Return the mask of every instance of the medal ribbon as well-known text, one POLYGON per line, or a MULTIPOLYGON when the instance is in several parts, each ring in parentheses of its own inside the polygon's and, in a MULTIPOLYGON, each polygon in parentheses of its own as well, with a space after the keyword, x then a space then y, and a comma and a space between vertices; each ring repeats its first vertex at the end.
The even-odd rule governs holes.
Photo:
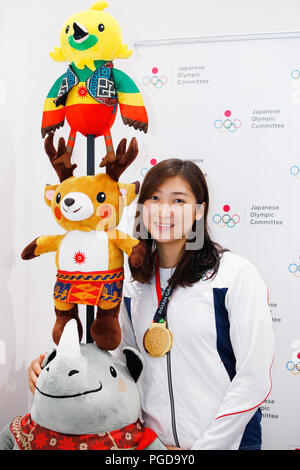
POLYGON ((155 273, 156 289, 158 304, 159 304, 153 319, 154 324, 155 323, 160 323, 165 322, 165 321, 167 310, 168 303, 174 290, 174 287, 169 284, 167 286, 162 296, 160 281, 159 269, 158 256, 156 258, 156 269, 155 273))

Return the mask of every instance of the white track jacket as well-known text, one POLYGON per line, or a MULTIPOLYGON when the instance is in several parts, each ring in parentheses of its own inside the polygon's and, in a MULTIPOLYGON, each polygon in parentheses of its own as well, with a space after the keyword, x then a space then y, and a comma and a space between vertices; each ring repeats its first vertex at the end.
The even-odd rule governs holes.
MULTIPOLYGON (((150 285, 128 280, 124 283, 124 297, 120 312, 120 320, 122 331, 122 342, 116 353, 121 356, 122 348, 129 345, 138 349, 145 359, 145 368, 138 382, 145 425, 153 429, 164 444, 194 450, 228 450, 261 448, 261 413, 259 407, 269 395, 271 388, 271 370, 274 353, 274 339, 271 315, 269 310, 267 288, 255 266, 249 261, 231 252, 224 252, 217 275, 212 279, 198 281, 191 287, 177 287, 173 293, 167 309, 167 322, 173 336, 173 344, 170 352, 162 358, 155 358, 148 355, 143 346, 143 335, 151 324, 157 307, 157 299, 154 276, 150 285)), ((173 270, 160 268, 161 288, 165 288, 173 270)))

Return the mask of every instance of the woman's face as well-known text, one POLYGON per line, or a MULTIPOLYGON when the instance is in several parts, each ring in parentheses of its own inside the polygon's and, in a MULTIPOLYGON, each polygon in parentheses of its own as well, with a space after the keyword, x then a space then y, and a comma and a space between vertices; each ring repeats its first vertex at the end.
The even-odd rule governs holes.
POLYGON ((179 176, 175 176, 169 178, 162 183, 159 187, 143 204, 143 222, 153 239, 161 243, 165 243, 180 239, 186 238, 190 231, 195 220, 199 220, 203 217, 205 203, 197 205, 195 196, 190 186, 186 180, 179 176))

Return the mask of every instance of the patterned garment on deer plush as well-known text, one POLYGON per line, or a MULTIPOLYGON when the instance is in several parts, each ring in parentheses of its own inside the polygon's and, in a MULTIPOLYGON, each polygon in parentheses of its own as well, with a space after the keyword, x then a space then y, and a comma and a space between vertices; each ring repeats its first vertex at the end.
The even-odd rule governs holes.
POLYGON ((39 425, 33 421, 30 414, 16 417, 9 427, 20 450, 119 450, 123 449, 130 450, 140 450, 144 449, 158 437, 151 429, 144 427, 140 420, 128 426, 114 431, 103 433, 78 435, 61 433, 50 430, 39 425))
POLYGON ((114 270, 93 272, 73 272, 57 270, 57 281, 54 287, 54 299, 63 302, 80 304, 93 305, 98 306, 99 302, 104 300, 109 302, 114 306, 118 305, 121 301, 122 297, 122 291, 124 276, 124 271, 122 267, 114 270))

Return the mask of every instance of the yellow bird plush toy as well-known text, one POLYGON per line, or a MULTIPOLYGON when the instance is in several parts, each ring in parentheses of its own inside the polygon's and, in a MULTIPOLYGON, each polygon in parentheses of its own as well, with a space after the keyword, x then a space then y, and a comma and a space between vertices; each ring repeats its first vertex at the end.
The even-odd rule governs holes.
POLYGON ((71 127, 66 151, 71 154, 73 149, 77 131, 83 135, 104 136, 107 153, 100 166, 104 166, 108 162, 115 161, 115 154, 110 130, 114 122, 119 107, 124 124, 131 126, 146 133, 148 128, 148 119, 142 96, 133 80, 125 73, 113 67, 113 59, 125 59, 130 57, 132 52, 122 40, 122 32, 120 26, 113 16, 103 10, 109 5, 104 1, 98 1, 91 6, 89 10, 79 12, 69 17, 65 22, 60 33, 60 47, 56 47, 50 55, 54 61, 69 61, 69 66, 65 74, 59 77, 49 91, 44 104, 41 133, 43 137, 64 125, 65 118, 71 127))

